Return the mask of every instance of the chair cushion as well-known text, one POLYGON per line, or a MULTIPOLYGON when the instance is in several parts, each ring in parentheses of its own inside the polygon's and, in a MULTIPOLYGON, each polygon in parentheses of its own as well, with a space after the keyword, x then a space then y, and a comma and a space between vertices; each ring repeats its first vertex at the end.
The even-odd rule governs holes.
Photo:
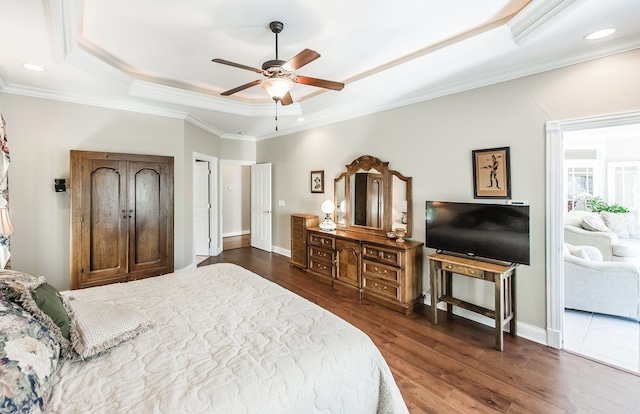
POLYGON ((621 243, 623 244, 612 245, 612 252, 614 256, 625 257, 631 257, 640 256, 640 244, 632 243, 621 243))

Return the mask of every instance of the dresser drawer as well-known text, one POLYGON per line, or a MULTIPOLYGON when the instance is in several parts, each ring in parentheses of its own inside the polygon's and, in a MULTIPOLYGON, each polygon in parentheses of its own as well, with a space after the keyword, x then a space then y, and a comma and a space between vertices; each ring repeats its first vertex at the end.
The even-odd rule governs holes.
POLYGON ((369 278, 363 275, 363 289, 373 294, 393 299, 398 299, 398 286, 391 282, 383 281, 379 279, 369 278))
POLYGON ((319 246, 323 246, 332 249, 334 249, 335 245, 335 238, 331 236, 326 236, 314 233, 309 235, 309 243, 313 245, 319 246))
POLYGON ((334 268, 333 262, 328 261, 324 259, 320 259, 312 257, 310 257, 309 270, 310 270, 321 275, 326 276, 330 278, 334 278, 334 272, 335 266, 334 268))
POLYGON ((397 283, 401 280, 402 269, 397 267, 391 266, 368 260, 363 260, 362 268, 363 277, 371 277, 393 281, 397 283))
POLYGON ((334 263, 334 253, 333 251, 311 245, 309 249, 309 255, 311 259, 322 260, 329 261, 327 262, 334 263))
POLYGON ((292 229, 291 232, 291 236, 292 240, 299 241, 305 243, 306 243, 305 237, 305 233, 304 229, 292 229))
POLYGON ((382 247, 372 245, 364 244, 363 247, 363 258, 367 259, 368 258, 375 259, 378 261, 394 266, 402 267, 404 265, 403 260, 404 255, 402 250, 398 250, 382 247))
POLYGON ((479 269, 475 269, 471 267, 444 262, 442 262, 442 268, 443 270, 476 278, 484 279, 485 276, 483 271, 479 269))

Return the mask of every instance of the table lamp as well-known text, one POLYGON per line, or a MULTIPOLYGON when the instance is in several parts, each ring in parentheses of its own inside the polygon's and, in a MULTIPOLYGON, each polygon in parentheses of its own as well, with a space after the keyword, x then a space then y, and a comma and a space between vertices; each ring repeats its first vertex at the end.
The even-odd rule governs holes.
POLYGON ((332 231, 336 229, 336 224, 332 221, 331 216, 335 209, 335 205, 331 200, 327 199, 322 203, 321 208, 323 213, 325 213, 325 218, 319 225, 320 229, 326 231, 332 231))

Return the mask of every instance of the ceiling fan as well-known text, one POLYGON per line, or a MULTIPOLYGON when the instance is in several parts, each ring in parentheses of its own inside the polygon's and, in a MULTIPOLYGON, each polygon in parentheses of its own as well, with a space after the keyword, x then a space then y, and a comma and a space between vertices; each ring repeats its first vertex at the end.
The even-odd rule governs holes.
POLYGON ((237 63, 218 58, 212 59, 212 62, 223 64, 255 72, 264 75, 267 79, 259 79, 221 93, 222 96, 228 96, 259 84, 270 96, 277 104, 278 100, 283 105, 289 105, 293 103, 290 91, 295 83, 307 85, 339 91, 344 88, 344 83, 337 82, 304 76, 293 75, 293 72, 320 57, 320 54, 310 49, 305 49, 288 61, 278 59, 278 34, 282 31, 284 24, 278 21, 274 21, 269 24, 270 29, 275 35, 275 59, 264 62, 261 69, 254 68, 237 63))

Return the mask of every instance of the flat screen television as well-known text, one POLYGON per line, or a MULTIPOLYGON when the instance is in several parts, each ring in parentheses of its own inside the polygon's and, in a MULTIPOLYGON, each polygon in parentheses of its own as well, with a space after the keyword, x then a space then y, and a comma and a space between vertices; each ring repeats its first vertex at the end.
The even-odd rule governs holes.
POLYGON ((464 203, 458 202, 426 201, 426 239, 425 246, 439 251, 456 253, 481 258, 485 258, 512 263, 530 265, 529 210, 529 205, 464 203))

